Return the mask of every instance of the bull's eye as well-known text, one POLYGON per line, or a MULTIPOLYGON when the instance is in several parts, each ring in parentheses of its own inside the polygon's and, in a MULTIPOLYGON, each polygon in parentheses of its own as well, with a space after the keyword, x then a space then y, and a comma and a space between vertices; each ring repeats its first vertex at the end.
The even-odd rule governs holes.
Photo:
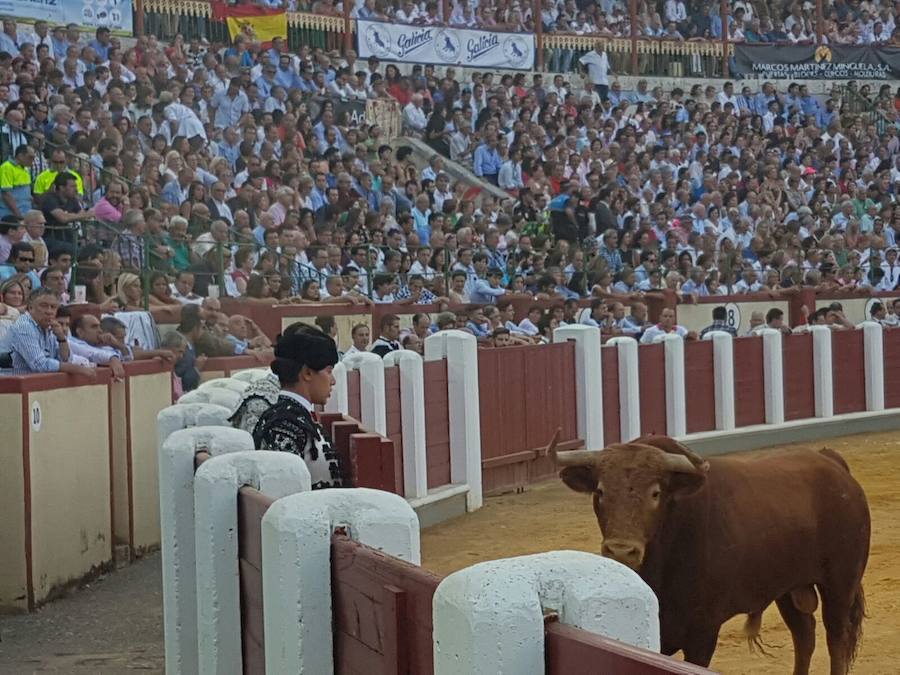
POLYGON ((651 498, 658 501, 660 497, 661 493, 661 489, 657 487, 652 490, 651 494, 651 498))
POLYGON ((598 486, 595 490, 594 493, 598 499, 602 499, 604 494, 603 489, 598 486))

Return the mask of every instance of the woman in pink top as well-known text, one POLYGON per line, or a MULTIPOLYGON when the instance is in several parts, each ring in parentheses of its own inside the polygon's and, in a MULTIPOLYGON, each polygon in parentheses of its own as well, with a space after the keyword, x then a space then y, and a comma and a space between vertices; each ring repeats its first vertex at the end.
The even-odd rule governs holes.
POLYGON ((126 189, 124 184, 119 181, 114 181, 109 184, 106 193, 102 199, 98 201, 95 207, 95 216, 98 220, 109 223, 119 223, 122 219, 126 189))

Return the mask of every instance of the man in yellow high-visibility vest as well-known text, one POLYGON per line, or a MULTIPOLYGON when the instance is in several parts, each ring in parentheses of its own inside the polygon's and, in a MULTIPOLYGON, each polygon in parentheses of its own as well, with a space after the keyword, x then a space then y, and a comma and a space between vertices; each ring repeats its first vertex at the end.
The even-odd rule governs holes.
POLYGON ((32 209, 32 180, 30 171, 35 155, 34 150, 31 146, 22 144, 15 149, 15 156, 0 165, 0 217, 10 215, 21 220, 28 211, 32 209))
POLYGON ((52 150, 50 161, 51 167, 40 173, 35 180, 33 191, 34 195, 39 198, 52 189, 55 179, 60 172, 67 172, 73 175, 76 179, 78 195, 83 197, 84 193, 84 189, 82 177, 78 173, 67 166, 66 152, 60 149, 52 150))

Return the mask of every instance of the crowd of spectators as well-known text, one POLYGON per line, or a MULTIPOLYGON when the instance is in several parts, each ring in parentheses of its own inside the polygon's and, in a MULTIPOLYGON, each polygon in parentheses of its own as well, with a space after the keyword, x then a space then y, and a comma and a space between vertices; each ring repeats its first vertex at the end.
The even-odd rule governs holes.
MULTIPOLYGON (((539 339, 565 318, 567 300, 596 299, 587 319, 624 328, 624 310, 668 290, 686 302, 703 296, 762 293, 775 299, 806 285, 830 292, 894 290, 900 280, 898 257, 900 154, 894 99, 888 86, 878 92, 890 120, 883 135, 870 117, 848 112, 839 96, 814 96, 802 84, 719 85, 625 90, 610 69, 603 41, 578 61, 586 76, 469 72, 415 65, 404 75, 396 65, 303 46, 291 53, 280 38, 267 48, 240 39, 225 48, 177 38, 169 45, 147 35, 127 49, 103 27, 89 40, 73 26, 52 28, 40 22, 27 34, 7 18, 0 41, 0 142, 5 158, 0 170, 0 328, 27 312, 29 292, 50 287, 63 303, 87 301, 111 312, 147 309, 170 322, 183 321, 183 308, 230 295, 253 302, 423 305, 490 304, 464 323, 492 335, 499 328, 515 340, 539 339), (411 147, 393 147, 380 128, 346 112, 347 101, 391 97, 399 102, 406 134, 418 135, 435 150, 429 162, 417 166, 411 147), (498 309, 513 298, 552 301, 560 308, 515 324, 498 309), (501 188, 493 194, 449 176, 447 159, 469 165, 476 178, 501 188)), ((231 327, 215 309, 202 323, 232 345, 253 351, 251 327, 231 327)))

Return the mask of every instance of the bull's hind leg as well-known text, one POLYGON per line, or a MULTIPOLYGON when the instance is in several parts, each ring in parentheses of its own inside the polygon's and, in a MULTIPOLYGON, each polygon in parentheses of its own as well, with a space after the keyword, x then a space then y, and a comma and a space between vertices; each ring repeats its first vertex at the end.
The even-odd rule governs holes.
POLYGON ((830 675, 847 675, 855 657, 862 631, 862 622, 865 610, 862 589, 857 583, 855 588, 848 590, 842 588, 837 592, 831 588, 819 587, 822 600, 822 612, 831 664, 830 675))
MULTIPOLYGON (((815 619, 813 614, 801 611, 795 603, 791 594, 786 594, 775 601, 785 623, 791 632, 794 649, 794 666, 793 675, 808 675, 810 666, 811 658, 815 648, 815 619)), ((815 591, 811 589, 814 597, 815 591)))

